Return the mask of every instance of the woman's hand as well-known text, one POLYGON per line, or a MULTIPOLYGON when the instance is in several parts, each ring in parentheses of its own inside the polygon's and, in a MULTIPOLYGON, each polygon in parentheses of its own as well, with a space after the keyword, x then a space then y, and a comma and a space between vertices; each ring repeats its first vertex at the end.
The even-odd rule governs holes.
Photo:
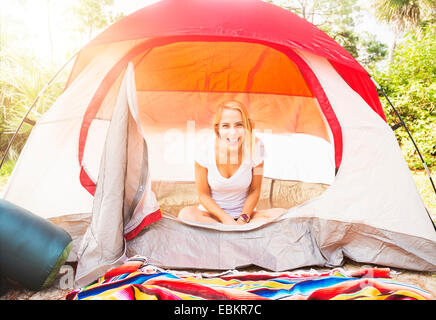
POLYGON ((237 221, 235 221, 230 215, 226 215, 228 216, 222 218, 221 221, 222 224, 229 225, 238 225, 237 221))
POLYGON ((236 222, 238 225, 242 225, 247 223, 248 222, 244 221, 242 217, 239 217, 236 221, 236 222))

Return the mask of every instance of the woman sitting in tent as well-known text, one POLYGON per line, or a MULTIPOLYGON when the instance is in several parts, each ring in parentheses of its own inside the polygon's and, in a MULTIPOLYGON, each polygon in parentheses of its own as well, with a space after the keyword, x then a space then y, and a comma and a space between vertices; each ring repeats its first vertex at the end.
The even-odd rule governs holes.
POLYGON ((200 203, 199 207, 191 206, 183 208, 179 213, 179 218, 206 223, 221 223, 231 225, 244 224, 250 222, 257 222, 275 217, 285 212, 283 208, 276 208, 261 210, 255 208, 260 196, 263 173, 263 165, 264 149, 262 141, 252 135, 253 124, 249 117, 246 109, 242 103, 235 101, 229 101, 219 106, 213 123, 215 136, 206 147, 205 152, 197 156, 195 163, 195 179, 200 203))

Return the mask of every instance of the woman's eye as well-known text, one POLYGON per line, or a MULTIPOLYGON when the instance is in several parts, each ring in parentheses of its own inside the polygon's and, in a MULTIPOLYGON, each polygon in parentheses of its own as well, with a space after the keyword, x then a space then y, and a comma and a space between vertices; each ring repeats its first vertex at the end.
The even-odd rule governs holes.
POLYGON ((236 127, 243 127, 243 124, 237 124, 236 127))

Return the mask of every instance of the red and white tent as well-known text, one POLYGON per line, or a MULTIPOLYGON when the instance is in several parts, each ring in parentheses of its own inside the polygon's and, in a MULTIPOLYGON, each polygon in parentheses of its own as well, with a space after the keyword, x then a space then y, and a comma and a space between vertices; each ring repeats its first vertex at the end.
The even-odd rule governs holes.
POLYGON ((78 55, 64 92, 35 126, 11 176, 4 198, 53 221, 57 221, 68 230, 87 217, 92 219, 87 232, 76 241, 71 259, 79 259, 77 279, 83 283, 99 275, 127 252, 145 255, 161 266, 224 269, 252 264, 272 270, 283 270, 312 265, 339 266, 346 256, 356 261, 419 270, 436 270, 436 233, 393 133, 387 123, 375 88, 368 74, 350 54, 319 29, 292 13, 273 5, 258 0, 164 0, 148 6, 116 22, 82 49, 78 55), (201 142, 201 133, 207 133, 216 107, 222 100, 238 99, 246 105, 269 155, 265 161, 265 176, 276 179, 326 183, 331 186, 320 196, 288 210, 282 217, 262 225, 237 227, 205 225, 185 221, 166 215, 151 188, 151 181, 193 181, 193 151, 201 142), (167 145, 177 149, 177 157, 172 157, 167 145))

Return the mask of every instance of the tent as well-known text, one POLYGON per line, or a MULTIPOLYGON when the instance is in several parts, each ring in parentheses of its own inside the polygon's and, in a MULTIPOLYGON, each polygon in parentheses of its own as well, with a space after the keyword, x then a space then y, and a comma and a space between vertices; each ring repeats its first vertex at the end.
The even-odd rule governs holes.
POLYGON ((324 33, 308 22, 277 6, 257 0, 164 0, 148 6, 120 20, 101 33, 79 52, 63 93, 36 124, 14 169, 3 197, 65 228, 73 237, 73 249, 68 260, 78 261, 76 278, 78 285, 90 282, 127 256, 138 254, 148 257, 154 265, 177 268, 226 269, 252 265, 275 271, 311 266, 340 266, 346 257, 355 261, 416 270, 436 271, 436 233, 392 130, 388 125, 375 87, 367 73, 350 54, 324 33), (212 117, 218 104, 226 100, 237 100, 246 104, 259 136, 264 142, 266 151, 263 206, 284 206, 289 210, 281 216, 265 223, 240 226, 210 225, 181 220, 170 212, 195 201, 193 166, 195 154, 209 136, 212 117), (297 193, 311 194, 293 203, 297 193))

